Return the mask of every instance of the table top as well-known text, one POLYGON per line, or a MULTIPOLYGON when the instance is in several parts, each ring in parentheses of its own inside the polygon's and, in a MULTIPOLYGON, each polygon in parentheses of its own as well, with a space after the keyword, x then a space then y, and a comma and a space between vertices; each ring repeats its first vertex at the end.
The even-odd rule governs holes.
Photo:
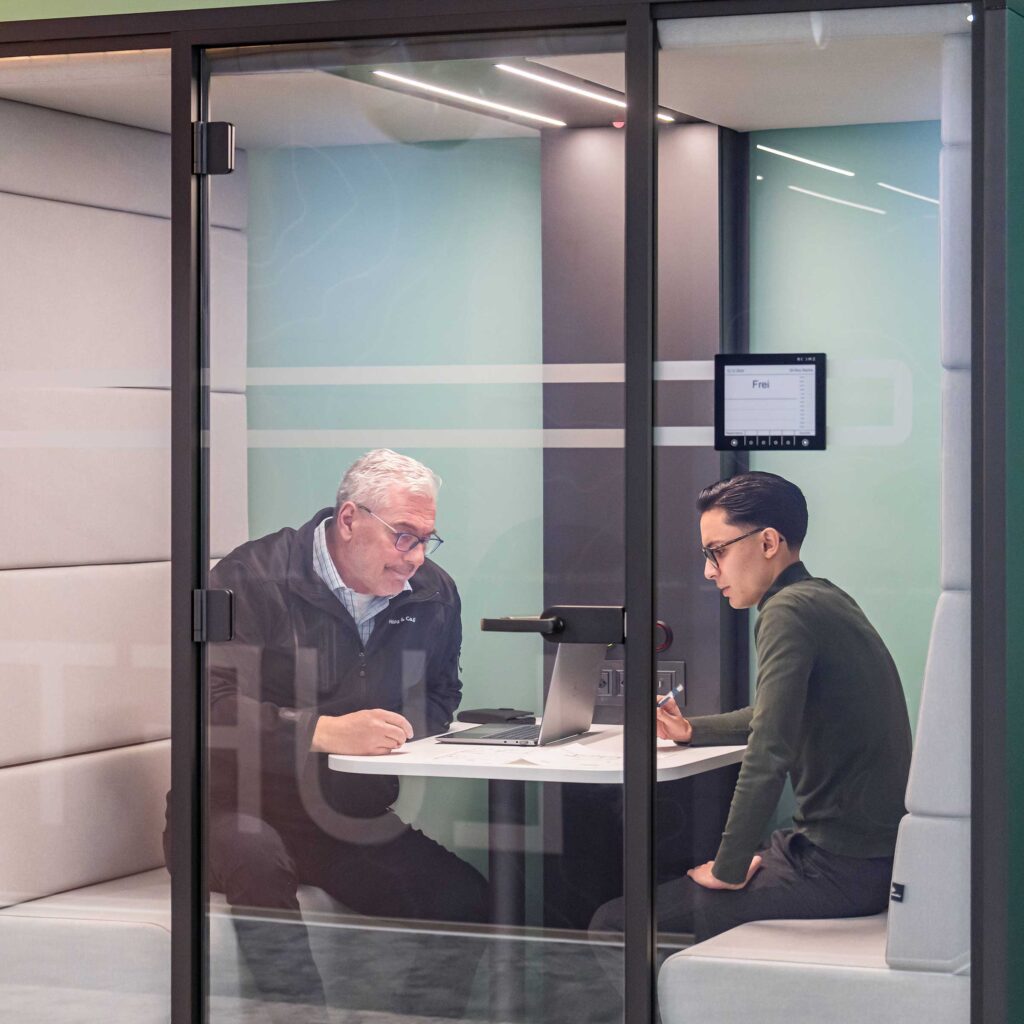
MULTIPOLYGON (((540 747, 497 745, 442 744, 434 737, 411 741, 387 755, 328 755, 330 769, 349 773, 469 778, 548 782, 614 784, 623 782, 623 727, 619 725, 594 725, 588 733, 576 738, 540 747)), ((657 740, 657 781, 683 778, 739 762, 745 750, 744 746, 681 747, 670 741, 657 740)), ((452 730, 471 727, 462 723, 454 723, 452 730)))

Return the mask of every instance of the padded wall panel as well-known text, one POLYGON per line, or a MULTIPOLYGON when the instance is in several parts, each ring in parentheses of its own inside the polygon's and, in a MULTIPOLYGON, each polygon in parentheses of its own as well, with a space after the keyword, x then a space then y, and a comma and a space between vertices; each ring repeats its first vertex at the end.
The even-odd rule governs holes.
POLYGON ((214 390, 241 393, 246 386, 247 346, 247 323, 248 255, 247 236, 242 232, 214 228, 210 234, 211 249, 210 268, 210 342, 211 386, 214 390))
POLYGON ((968 31, 944 36, 942 50, 941 138, 944 145, 969 143, 971 139, 971 97, 972 91, 971 36, 968 31))
POLYGON ((210 514, 211 521, 210 552, 212 558, 220 558, 249 539, 248 516, 248 460, 246 399, 244 395, 212 394, 211 399, 211 481, 210 514))
POLYGON ((911 813, 931 816, 968 817, 971 812, 970 718, 971 714, 971 594, 964 591, 947 591, 940 596, 933 622, 907 794, 907 808, 911 813))
POLYGON ((167 738, 170 734, 170 566, 169 562, 0 571, 0 701, 0 766, 19 764, 106 748, 167 738))
MULTIPOLYGON (((166 560, 170 557, 170 392, 144 389, 16 389, 0 393, 0 478, 8 483, 0 492, 0 568, 16 568, 166 560)), ((245 444, 245 396, 214 394, 211 399, 212 431, 215 441, 212 456, 212 552, 220 556, 247 538, 247 454, 245 444)))
POLYGON ((165 793, 169 787, 170 742, 166 740, 0 769, 0 802, 7 824, 0 842, 0 905, 9 905, 149 869, 164 863, 160 836, 164 826, 165 793))
POLYGON ((890 966, 907 970, 953 973, 967 971, 970 960, 970 840, 971 822, 969 818, 936 818, 907 814, 900 824, 893 874, 893 883, 905 885, 903 902, 890 902, 886 958, 890 966))
MULTIPOLYGON (((0 193, 0 259, 5 271, 0 277, 0 307, 4 312, 4 344, 0 350, 0 378, 10 385, 170 387, 171 355, 170 282, 170 221, 158 218, 0 193)), ((246 237, 241 232, 216 229, 211 232, 211 266, 213 301, 212 387, 219 390, 243 391, 245 380, 246 237)))
POLYGON ((942 147, 940 154, 940 284, 941 352, 942 365, 948 369, 968 369, 971 364, 971 152, 969 144, 942 147))
POLYGON ((942 382, 940 508, 940 582, 944 590, 970 590, 971 583, 971 375, 969 370, 943 371, 942 382))
MULTIPOLYGON (((77 204, 170 218, 170 138, 167 134, 0 99, 0 136, 5 144, 0 150, 0 192, 50 198, 77 204)), ((235 174, 218 179, 216 204, 211 210, 215 225, 242 229, 247 226, 247 172, 244 152, 238 154, 235 174)), ((169 111, 170 88, 168 60, 167 102, 169 111)), ((69 92, 75 86, 68 81, 69 92)))

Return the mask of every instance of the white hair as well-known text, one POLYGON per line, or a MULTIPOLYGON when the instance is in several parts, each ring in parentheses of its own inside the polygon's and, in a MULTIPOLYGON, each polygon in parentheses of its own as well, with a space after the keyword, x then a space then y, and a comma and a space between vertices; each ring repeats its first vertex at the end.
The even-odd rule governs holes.
POLYGON ((355 461, 344 474, 337 493, 336 510, 347 500, 373 509, 385 503, 393 489, 399 488, 409 493, 424 496, 436 501, 437 492, 441 484, 441 478, 426 466, 418 461, 389 449, 377 449, 368 452, 355 461))

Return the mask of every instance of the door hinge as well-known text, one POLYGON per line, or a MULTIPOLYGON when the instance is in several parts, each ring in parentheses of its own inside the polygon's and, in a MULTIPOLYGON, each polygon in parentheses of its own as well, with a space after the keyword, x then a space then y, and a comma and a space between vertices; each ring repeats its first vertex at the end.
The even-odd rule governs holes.
POLYGON ((222 175, 232 173, 235 167, 235 125, 228 122, 193 122, 193 173, 199 175, 222 175))
POLYGON ((193 641, 197 643, 230 641, 233 637, 233 592, 229 590, 206 590, 198 589, 193 591, 193 641))

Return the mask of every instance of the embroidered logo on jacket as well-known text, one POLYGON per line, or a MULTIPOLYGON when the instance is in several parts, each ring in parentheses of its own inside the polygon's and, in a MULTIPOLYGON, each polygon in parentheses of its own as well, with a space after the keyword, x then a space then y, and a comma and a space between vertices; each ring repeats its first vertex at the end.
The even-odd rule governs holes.
POLYGON ((394 625, 398 625, 405 622, 414 623, 416 622, 416 617, 407 615, 397 618, 388 618, 388 624, 394 625))

